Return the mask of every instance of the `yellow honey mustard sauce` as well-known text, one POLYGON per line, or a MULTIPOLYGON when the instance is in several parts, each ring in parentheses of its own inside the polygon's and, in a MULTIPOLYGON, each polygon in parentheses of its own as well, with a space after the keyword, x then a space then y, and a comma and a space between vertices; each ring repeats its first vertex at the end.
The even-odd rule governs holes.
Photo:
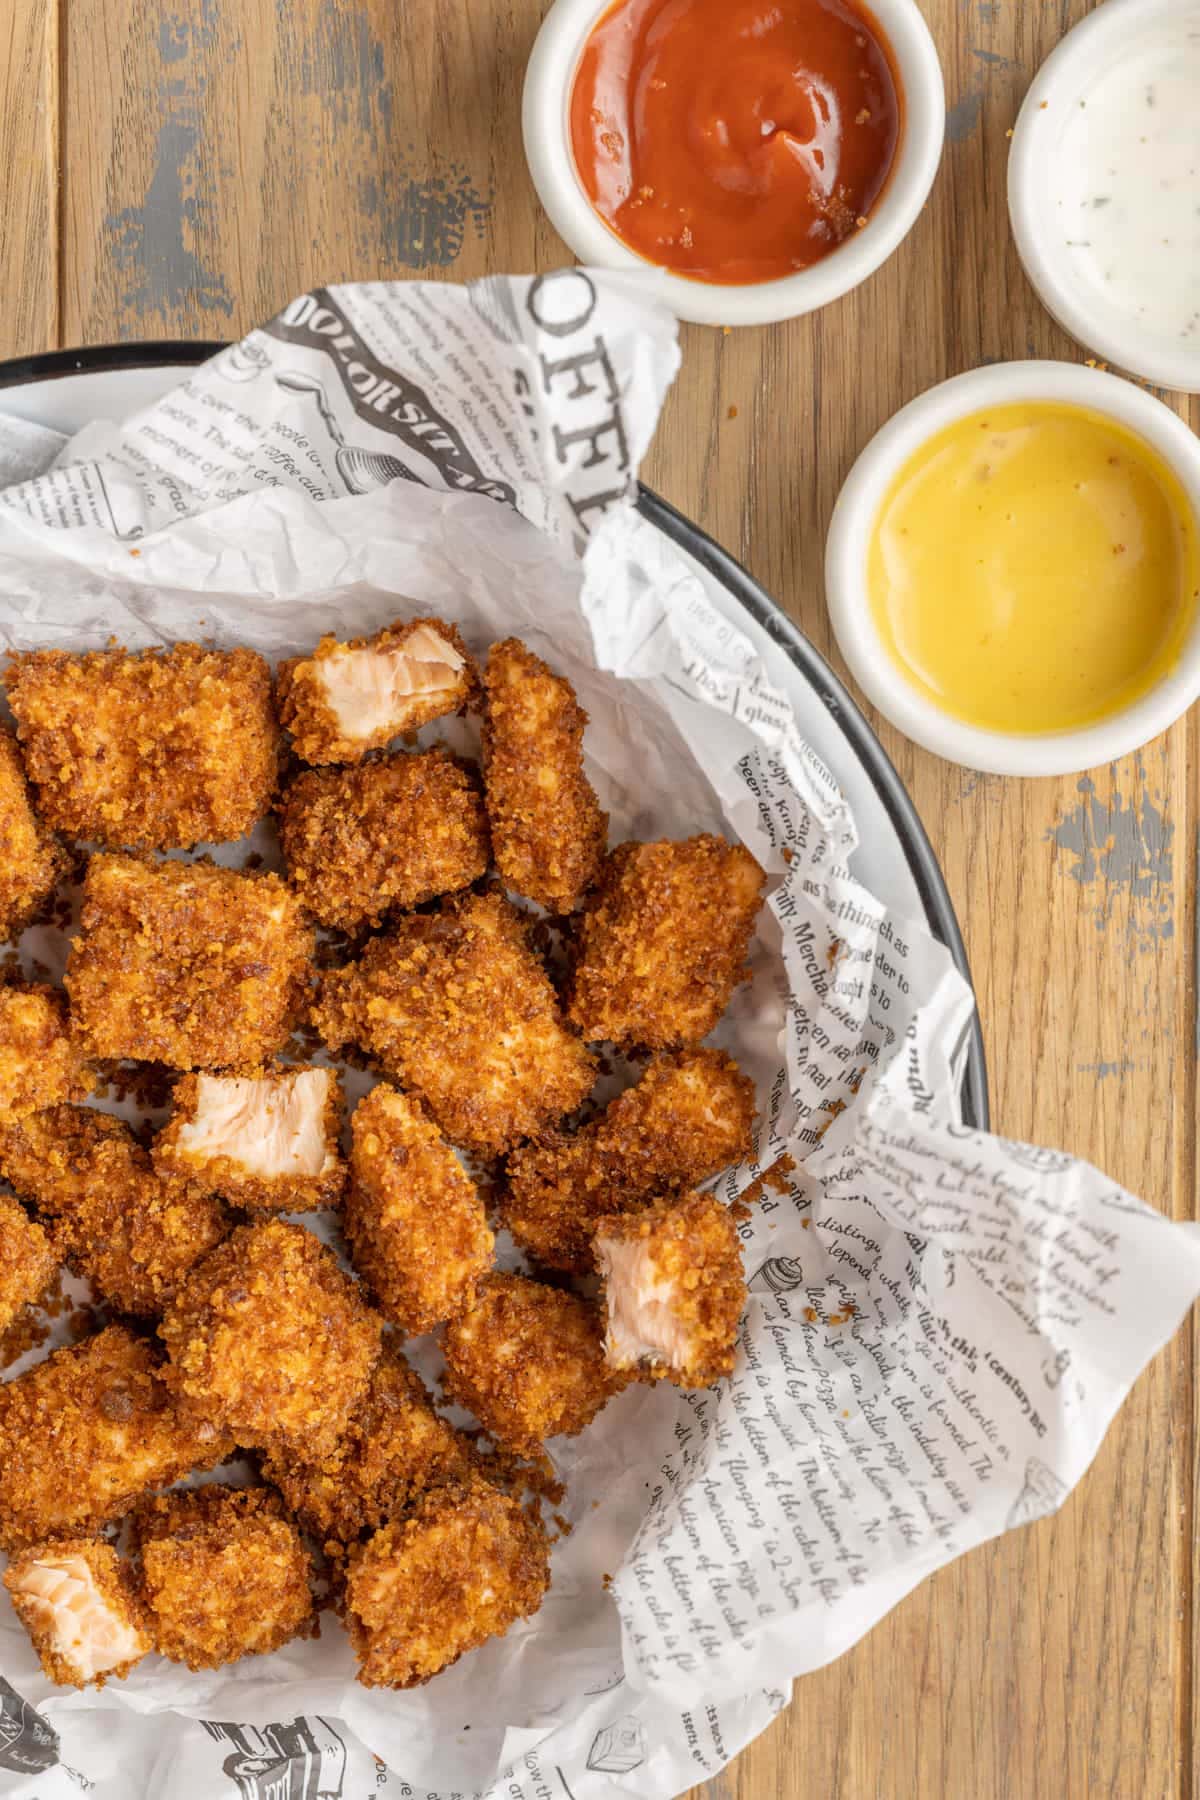
POLYGON ((984 730, 1033 734, 1080 728, 1123 710, 1173 669, 1188 633, 1200 595, 1200 557, 1196 521, 1183 488, 1169 465, 1136 434, 1102 414, 1065 403, 1035 402, 1000 406, 961 418, 918 448, 894 480, 874 522, 868 553, 868 589, 874 623, 889 654, 916 689, 945 712, 984 730))

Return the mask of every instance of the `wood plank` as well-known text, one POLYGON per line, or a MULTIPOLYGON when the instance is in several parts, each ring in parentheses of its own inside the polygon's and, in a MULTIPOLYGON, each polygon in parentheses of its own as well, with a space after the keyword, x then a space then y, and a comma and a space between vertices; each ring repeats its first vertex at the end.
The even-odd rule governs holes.
MULTIPOLYGON (((420 273, 463 280, 488 268, 549 267, 565 258, 522 173, 518 100, 523 62, 544 9, 540 0, 481 0, 460 8, 379 0, 173 0, 167 13, 126 0, 93 0, 69 13, 62 326, 68 341, 238 332, 312 281, 420 273)), ((1192 1793, 1194 1348, 1184 1335, 1140 1382, 1092 1471, 1059 1517, 1012 1536, 939 1574, 839 1664, 800 1683, 792 1709, 706 1795, 815 1795, 824 1800, 1040 1800, 1040 1796, 1177 1796, 1192 1793)), ((1196 1184, 1194 905, 1197 727, 1185 722, 1141 755, 1079 781, 1016 783, 970 776, 880 731, 931 832, 964 927, 987 1037, 995 1121, 1004 1132, 1084 1152, 1160 1206, 1188 1217, 1196 1184)), ((924 0, 946 66, 952 137, 931 203, 905 247, 866 287, 816 317, 760 332, 685 331, 685 363, 647 470, 648 478, 745 561, 823 650, 831 651, 820 580, 824 532, 841 480, 868 437, 906 400, 941 378, 994 357, 1083 355, 1051 323, 1026 285, 1009 238, 1004 197, 1006 135, 1034 69, 1089 0, 924 0)), ((22 266, 10 225, 0 269, 22 266)), ((36 321, 20 326, 22 348, 38 341, 36 321)))
POLYGON ((0 162, 9 176, 0 186, 0 270, 6 302, 0 320, 0 356, 28 355, 59 344, 57 228, 58 154, 57 65, 57 0, 9 0, 0 17, 0 162))
POLYGON ((245 330, 312 282, 410 275, 469 278, 498 263, 519 268, 533 263, 539 222, 525 183, 498 174, 522 170, 518 101, 523 65, 539 19, 536 5, 446 8, 396 6, 393 0, 245 0, 236 7, 213 0, 177 0, 166 14, 132 0, 95 0, 68 15, 72 105, 66 148, 69 204, 65 223, 66 331, 72 342, 163 336, 220 337, 245 330))

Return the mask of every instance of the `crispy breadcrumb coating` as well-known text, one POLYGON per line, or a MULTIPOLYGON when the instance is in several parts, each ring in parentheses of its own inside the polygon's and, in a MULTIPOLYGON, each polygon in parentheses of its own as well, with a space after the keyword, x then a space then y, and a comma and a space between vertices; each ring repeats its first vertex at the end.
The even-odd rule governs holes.
POLYGON ((411 1335, 423 1333, 455 1315, 471 1303, 478 1280, 491 1266, 494 1243, 480 1195, 448 1143, 415 1099, 380 1083, 359 1103, 352 1117, 351 1183, 345 1202, 343 1224, 354 1267, 370 1287, 385 1318, 411 1335))
POLYGON ((238 1488, 212 1484, 143 1500, 134 1512, 134 1536, 140 1553, 143 1593, 151 1617, 155 1648, 167 1658, 196 1670, 218 1668, 248 1655, 271 1653, 298 1636, 318 1635, 311 1588, 312 1562, 294 1525, 283 1517, 279 1497, 263 1488, 238 1488))
POLYGON ((99 854, 90 860, 84 887, 80 934, 72 943, 65 980, 73 1016, 85 1049, 96 1057, 159 1061, 176 1068, 255 1066, 283 1047, 296 1020, 308 986, 314 941, 296 898, 277 875, 229 871, 205 861, 149 863, 121 855, 99 854))
POLYGON ((59 1267, 59 1256, 43 1228, 29 1218, 22 1207, 8 1196, 0 1194, 0 1337, 4 1334, 25 1305, 38 1301, 48 1290, 59 1267))
POLYGON ((483 680, 485 699, 482 764, 497 868, 505 885, 557 915, 572 912, 598 877, 605 850, 608 821, 583 770, 583 736, 588 717, 578 704, 572 687, 514 637, 492 646, 483 680))
POLYGON ((309 770, 287 788, 280 810, 280 841, 292 887, 318 923, 350 933, 367 924, 378 926, 391 908, 409 908, 466 887, 486 874, 489 862, 488 824, 479 780, 470 767, 442 749, 398 754, 345 769, 309 770))
POLYGON ((621 844, 608 857, 599 887, 584 909, 568 994, 567 1014, 588 1041, 607 1040, 624 1047, 668 1048, 697 1043, 715 1026, 746 973, 745 960, 766 876, 746 848, 703 834, 687 840, 621 844))
POLYGON ((516 1275, 496 1272, 483 1281, 473 1306, 448 1325, 445 1336, 446 1395, 470 1409, 495 1441, 526 1455, 535 1452, 548 1437, 579 1434, 627 1380, 605 1364, 602 1317, 596 1303, 516 1275))
POLYGON ((422 1498, 407 1519, 392 1522, 351 1552, 344 1599, 345 1620, 359 1663, 359 1680, 368 1687, 408 1688, 421 1684, 491 1637, 504 1634, 514 1622, 537 1611, 549 1585, 549 1550, 543 1526, 512 1499, 477 1477, 460 1487, 435 1490, 422 1498))
POLYGON ((341 1270, 331 1250, 300 1225, 273 1219, 239 1227, 189 1273, 158 1328, 170 1356, 168 1376, 177 1390, 210 1417, 224 1422, 243 1447, 291 1442, 319 1452, 334 1443, 365 1391, 380 1350, 381 1321, 367 1306, 356 1283, 341 1270))
POLYGON ((58 1350, 28 1372, 0 1387, 0 1548, 7 1550, 97 1527, 124 1514, 135 1499, 149 1488, 168 1485, 194 1470, 211 1468, 233 1454, 234 1440, 197 1411, 179 1405, 162 1379, 158 1360, 149 1343, 116 1324, 80 1344, 58 1350))
POLYGON ((82 1101, 95 1085, 95 1076, 86 1064, 70 1022, 66 996, 45 985, 1 985, 0 990, 0 1122, 6 1122, 64 1101, 82 1101))
POLYGON ((445 902, 437 914, 407 917, 390 935, 372 940, 358 964, 327 976, 313 1022, 331 1050, 356 1041, 425 1102, 450 1140, 486 1155, 500 1153, 558 1120, 580 1103, 592 1084, 595 1060, 563 1024, 553 986, 527 942, 527 920, 496 891, 445 902))
POLYGON ((666 1199, 646 1211, 601 1219, 594 1240, 597 1266, 603 1279, 606 1328, 605 1351, 610 1366, 621 1371, 639 1370, 655 1379, 666 1378, 682 1388, 704 1388, 734 1370, 738 1325, 746 1303, 747 1291, 736 1225, 731 1213, 713 1195, 694 1193, 679 1199, 666 1199))
POLYGON ((476 1463, 470 1443, 436 1412, 423 1382, 394 1345, 386 1343, 365 1395, 330 1449, 319 1457, 307 1445, 269 1450, 262 1458, 263 1475, 277 1487, 297 1521, 330 1551, 350 1544, 409 1507, 427 1489, 468 1478, 476 1463))
POLYGON ((4 675, 28 773, 37 790, 40 814, 49 825, 77 838, 115 848, 163 849, 234 840, 246 834, 269 809, 278 780, 281 740, 272 705, 270 669, 262 657, 246 648, 218 652, 185 642, 164 650, 108 650, 79 655, 53 649, 15 655, 4 675))
POLYGON ((14 734, 7 726, 0 725, 0 940, 14 939, 40 910, 66 871, 66 858, 60 846, 35 815, 14 734))
POLYGON ((109 1544, 96 1538, 72 1537, 38 1545, 17 1555, 4 1573, 4 1583, 48 1678, 61 1686, 103 1687, 107 1678, 123 1678, 152 1647, 147 1628, 148 1621, 130 1568, 109 1544))
POLYGON ((692 1187, 749 1154, 753 1146, 754 1086, 724 1052, 702 1048, 656 1055, 637 1084, 624 1092, 596 1119, 571 1137, 555 1132, 515 1150, 508 1162, 508 1185, 501 1203, 501 1218, 519 1245, 547 1267, 581 1273, 592 1268, 591 1237, 600 1215, 634 1210, 656 1198, 692 1187))
POLYGON ((280 717, 292 734, 296 756, 311 764, 350 763, 435 719, 464 710, 478 691, 478 671, 455 625, 427 616, 407 623, 397 620, 373 636, 340 643, 332 635, 322 639, 311 657, 282 662, 278 671, 280 717))
POLYGON ((225 1236, 230 1223, 220 1202, 154 1170, 149 1156, 124 1121, 88 1107, 53 1107, 0 1130, 0 1174, 49 1221, 54 1247, 71 1268, 88 1279, 97 1297, 130 1314, 156 1318, 192 1266, 225 1236))
POLYGON ((247 1210, 301 1212, 339 1203, 347 1174, 338 1149, 343 1104, 339 1077, 323 1066, 278 1066, 220 1075, 186 1075, 174 1087, 172 1117, 153 1143, 153 1164, 162 1173, 187 1180, 195 1189, 223 1195, 230 1203, 247 1210))

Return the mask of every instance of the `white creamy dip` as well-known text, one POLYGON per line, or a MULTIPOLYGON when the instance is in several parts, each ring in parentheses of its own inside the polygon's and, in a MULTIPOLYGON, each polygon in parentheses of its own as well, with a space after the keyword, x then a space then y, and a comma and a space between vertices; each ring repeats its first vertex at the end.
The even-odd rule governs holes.
POLYGON ((1052 231, 1061 234, 1080 285, 1079 303, 1122 315, 1125 329, 1200 354, 1200 6, 1181 0, 1173 16, 1147 21, 1146 34, 1088 82, 1070 108, 1048 178, 1052 231))

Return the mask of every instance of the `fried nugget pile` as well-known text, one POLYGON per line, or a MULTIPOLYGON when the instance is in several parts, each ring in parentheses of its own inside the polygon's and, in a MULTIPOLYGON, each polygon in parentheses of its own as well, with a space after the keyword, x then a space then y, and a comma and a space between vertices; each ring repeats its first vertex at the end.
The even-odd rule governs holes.
POLYGON ((494 645, 481 668, 453 623, 422 617, 270 667, 248 649, 16 654, 4 676, 17 730, 0 729, 0 924, 9 935, 64 912, 57 887, 86 852, 81 911, 61 990, 12 978, 0 990, 0 1335, 55 1289, 63 1266, 88 1283, 101 1327, 0 1385, 0 1547, 10 1558, 2 1580, 51 1680, 79 1687, 125 1676, 151 1653, 203 1671, 315 1634, 322 1586, 345 1626, 367 1686, 415 1686, 538 1609, 550 1583, 550 1541, 529 1478, 547 1440, 580 1432, 633 1381, 705 1385, 730 1372, 746 1292, 734 1219, 704 1183, 754 1151, 755 1091, 729 1055, 703 1044, 742 979, 765 876, 745 847, 710 836, 607 847, 608 821, 583 765, 586 719, 570 683, 516 638, 494 645), (158 1065, 172 1085, 171 1117, 151 1135, 102 1108, 114 1064, 158 1065), (441 1333, 445 1399, 475 1415, 475 1431, 451 1423, 407 1357, 409 1340, 441 1333), (413 734, 454 712, 479 715, 480 764, 413 734), (282 870, 211 859, 274 814, 282 870), (347 1122, 339 1052, 376 1078, 347 1122), (619 1049, 636 1077, 601 1109, 592 1092, 619 1049), (497 1266, 495 1230, 505 1227, 527 1272, 497 1266), (237 1456, 236 1479, 191 1484, 237 1456), (307 1226, 333 1222, 345 1259, 307 1226))

